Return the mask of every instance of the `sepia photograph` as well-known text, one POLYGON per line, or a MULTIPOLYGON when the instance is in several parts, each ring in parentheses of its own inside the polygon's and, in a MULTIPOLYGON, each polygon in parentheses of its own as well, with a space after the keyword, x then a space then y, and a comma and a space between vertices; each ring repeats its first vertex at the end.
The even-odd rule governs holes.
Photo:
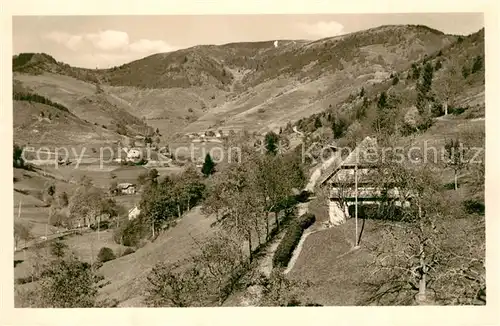
POLYGON ((287 307, 484 306, 488 303, 486 278, 485 147, 486 76, 485 35, 489 33, 483 12, 372 13, 151 15, 12 15, 12 145, 13 161, 12 206, 13 295, 15 308, 287 307))

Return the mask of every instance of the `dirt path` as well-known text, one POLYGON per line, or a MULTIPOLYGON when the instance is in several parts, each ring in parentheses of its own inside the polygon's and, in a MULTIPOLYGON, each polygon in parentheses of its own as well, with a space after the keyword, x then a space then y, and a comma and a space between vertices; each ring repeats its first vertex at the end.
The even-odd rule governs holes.
MULTIPOLYGON (((319 226, 311 228, 305 231, 302 235, 300 240, 295 249, 287 267, 284 272, 286 274, 292 269, 295 264, 302 250, 305 241, 308 236, 313 233, 321 231, 328 228, 329 226, 323 224, 319 226)), ((338 158, 336 155, 334 155, 331 157, 314 170, 305 189, 310 192, 314 191, 316 184, 321 176, 325 170, 335 163, 338 158)), ((299 208, 299 216, 308 212, 309 202, 307 202, 302 204, 299 208)))
POLYGON ((261 259, 258 264, 258 268, 259 272, 269 277, 272 271, 273 265, 272 260, 275 252, 285 234, 284 230, 282 230, 271 242, 268 246, 262 258, 261 259))

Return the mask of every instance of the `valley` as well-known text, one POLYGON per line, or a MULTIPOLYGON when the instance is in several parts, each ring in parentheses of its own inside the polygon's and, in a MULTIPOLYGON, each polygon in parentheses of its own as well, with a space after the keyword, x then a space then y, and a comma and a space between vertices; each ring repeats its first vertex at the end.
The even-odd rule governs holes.
POLYGON ((316 41, 294 40, 234 43, 222 45, 202 45, 152 56, 107 69, 74 68, 44 53, 24 53, 13 58, 14 208, 16 307, 98 306, 107 307, 263 306, 352 305, 485 304, 484 229, 485 68, 484 63, 484 28, 469 35, 449 35, 422 25, 388 25, 316 41), (374 214, 367 208, 342 217, 340 225, 333 214, 331 188, 339 184, 322 182, 337 174, 352 151, 366 139, 376 139, 378 150, 401 148, 407 155, 402 164, 379 162, 371 187, 388 187, 387 179, 412 194, 409 208, 401 203, 409 198, 398 198, 399 209, 385 194, 374 214), (75 264, 75 273, 100 276, 99 281, 87 284, 90 302, 68 294, 68 303, 38 295, 44 291, 62 291, 44 273, 52 268, 72 276, 65 259, 75 264), (439 263, 413 259, 420 240, 429 233, 437 245, 426 247, 439 263), (432 281, 422 300, 421 263, 432 281), (480 160, 476 163, 458 161, 452 149, 480 160), (416 222, 422 219, 440 231, 434 233, 416 222), (335 159, 323 159, 324 149, 334 149, 335 159), (442 280, 447 270, 458 271, 447 282, 442 280), (434 161, 427 161, 428 150, 439 152, 434 161), (475 260, 465 271, 463 258, 475 260), (472 282, 460 273, 476 273, 472 282), (230 149, 238 150, 229 162, 230 149), (335 151, 349 148, 348 154, 335 151), (384 254, 391 265, 384 265, 384 254))

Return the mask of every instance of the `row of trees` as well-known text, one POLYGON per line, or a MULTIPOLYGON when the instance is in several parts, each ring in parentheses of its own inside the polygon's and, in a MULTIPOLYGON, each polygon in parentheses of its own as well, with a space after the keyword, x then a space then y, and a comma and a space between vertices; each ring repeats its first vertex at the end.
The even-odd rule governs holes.
POLYGON ((248 244, 250 261, 252 258, 253 242, 255 235, 259 244, 270 238, 271 228, 270 214, 274 214, 274 223, 278 231, 280 226, 279 214, 283 212, 288 213, 294 205, 294 190, 301 189, 305 181, 305 174, 297 157, 276 153, 275 137, 268 136, 266 146, 268 150, 267 155, 260 155, 250 149, 244 151, 242 162, 232 164, 222 173, 214 175, 209 186, 208 195, 204 203, 203 210, 208 214, 215 214, 221 227, 232 234, 245 239, 248 244))
POLYGON ((178 176, 168 176, 159 181, 157 173, 151 171, 143 193, 139 207, 141 210, 142 219, 150 225, 153 237, 155 233, 164 223, 176 218, 180 218, 184 212, 188 211, 202 200, 204 196, 205 186, 199 173, 190 166, 188 169, 178 176))
POLYGON ((54 102, 53 102, 45 97, 35 93, 25 92, 19 92, 13 91, 13 100, 22 101, 34 102, 44 104, 58 109, 66 112, 70 112, 67 107, 61 104, 54 102))
MULTIPOLYGON (((301 189, 306 178, 300 163, 296 157, 279 153, 278 148, 279 136, 270 132, 264 139, 266 154, 260 154, 249 146, 243 146, 241 161, 232 163, 222 170, 214 173, 205 173, 206 189, 202 209, 205 214, 215 214, 218 231, 205 242, 197 243, 199 250, 194 256, 174 264, 160 263, 155 266, 148 277, 149 285, 146 300, 147 304, 153 306, 206 306, 221 305, 239 286, 246 286, 255 276, 249 267, 257 246, 267 242, 282 225, 281 213, 291 214, 295 203, 294 189, 301 189), (244 242, 248 246, 245 251, 244 242)), ((271 300, 276 296, 283 296, 282 301, 289 302, 290 283, 275 275, 270 281, 266 278, 264 300, 271 300), (286 290, 282 287, 286 283, 286 290)), ((166 194, 171 198, 183 198, 175 195, 175 183, 165 188, 158 188, 160 195, 166 194)), ((199 183, 184 181, 186 194, 194 192, 186 191, 199 183)), ((165 216, 157 213, 161 210, 148 210, 145 216, 165 216)), ((170 205, 170 214, 176 214, 175 205, 170 205)), ((153 199, 153 203, 166 202, 166 200, 153 199)))
POLYGON ((181 218, 183 214, 201 202, 205 195, 205 181, 199 172, 190 166, 181 175, 167 176, 160 179, 157 169, 152 169, 138 177, 138 184, 143 187, 143 192, 139 204, 140 214, 138 218, 133 220, 127 221, 118 227, 115 231, 114 238, 115 242, 128 246, 138 246, 143 238, 156 238, 161 230, 175 224, 176 219, 181 218))

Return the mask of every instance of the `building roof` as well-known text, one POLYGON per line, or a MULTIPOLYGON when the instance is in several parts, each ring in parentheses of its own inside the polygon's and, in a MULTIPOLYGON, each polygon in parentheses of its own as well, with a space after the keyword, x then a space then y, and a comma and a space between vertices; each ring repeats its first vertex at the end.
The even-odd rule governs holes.
POLYGON ((334 162, 330 167, 325 170, 323 174, 320 178, 320 184, 323 184, 327 181, 334 175, 342 168, 351 168, 356 166, 360 167, 369 166, 367 167, 376 165, 378 156, 376 155, 377 151, 377 142, 375 138, 365 137, 359 144, 343 161, 339 162, 334 162))
POLYGON ((135 186, 134 184, 130 183, 121 183, 116 186, 123 189, 124 189, 135 186))

